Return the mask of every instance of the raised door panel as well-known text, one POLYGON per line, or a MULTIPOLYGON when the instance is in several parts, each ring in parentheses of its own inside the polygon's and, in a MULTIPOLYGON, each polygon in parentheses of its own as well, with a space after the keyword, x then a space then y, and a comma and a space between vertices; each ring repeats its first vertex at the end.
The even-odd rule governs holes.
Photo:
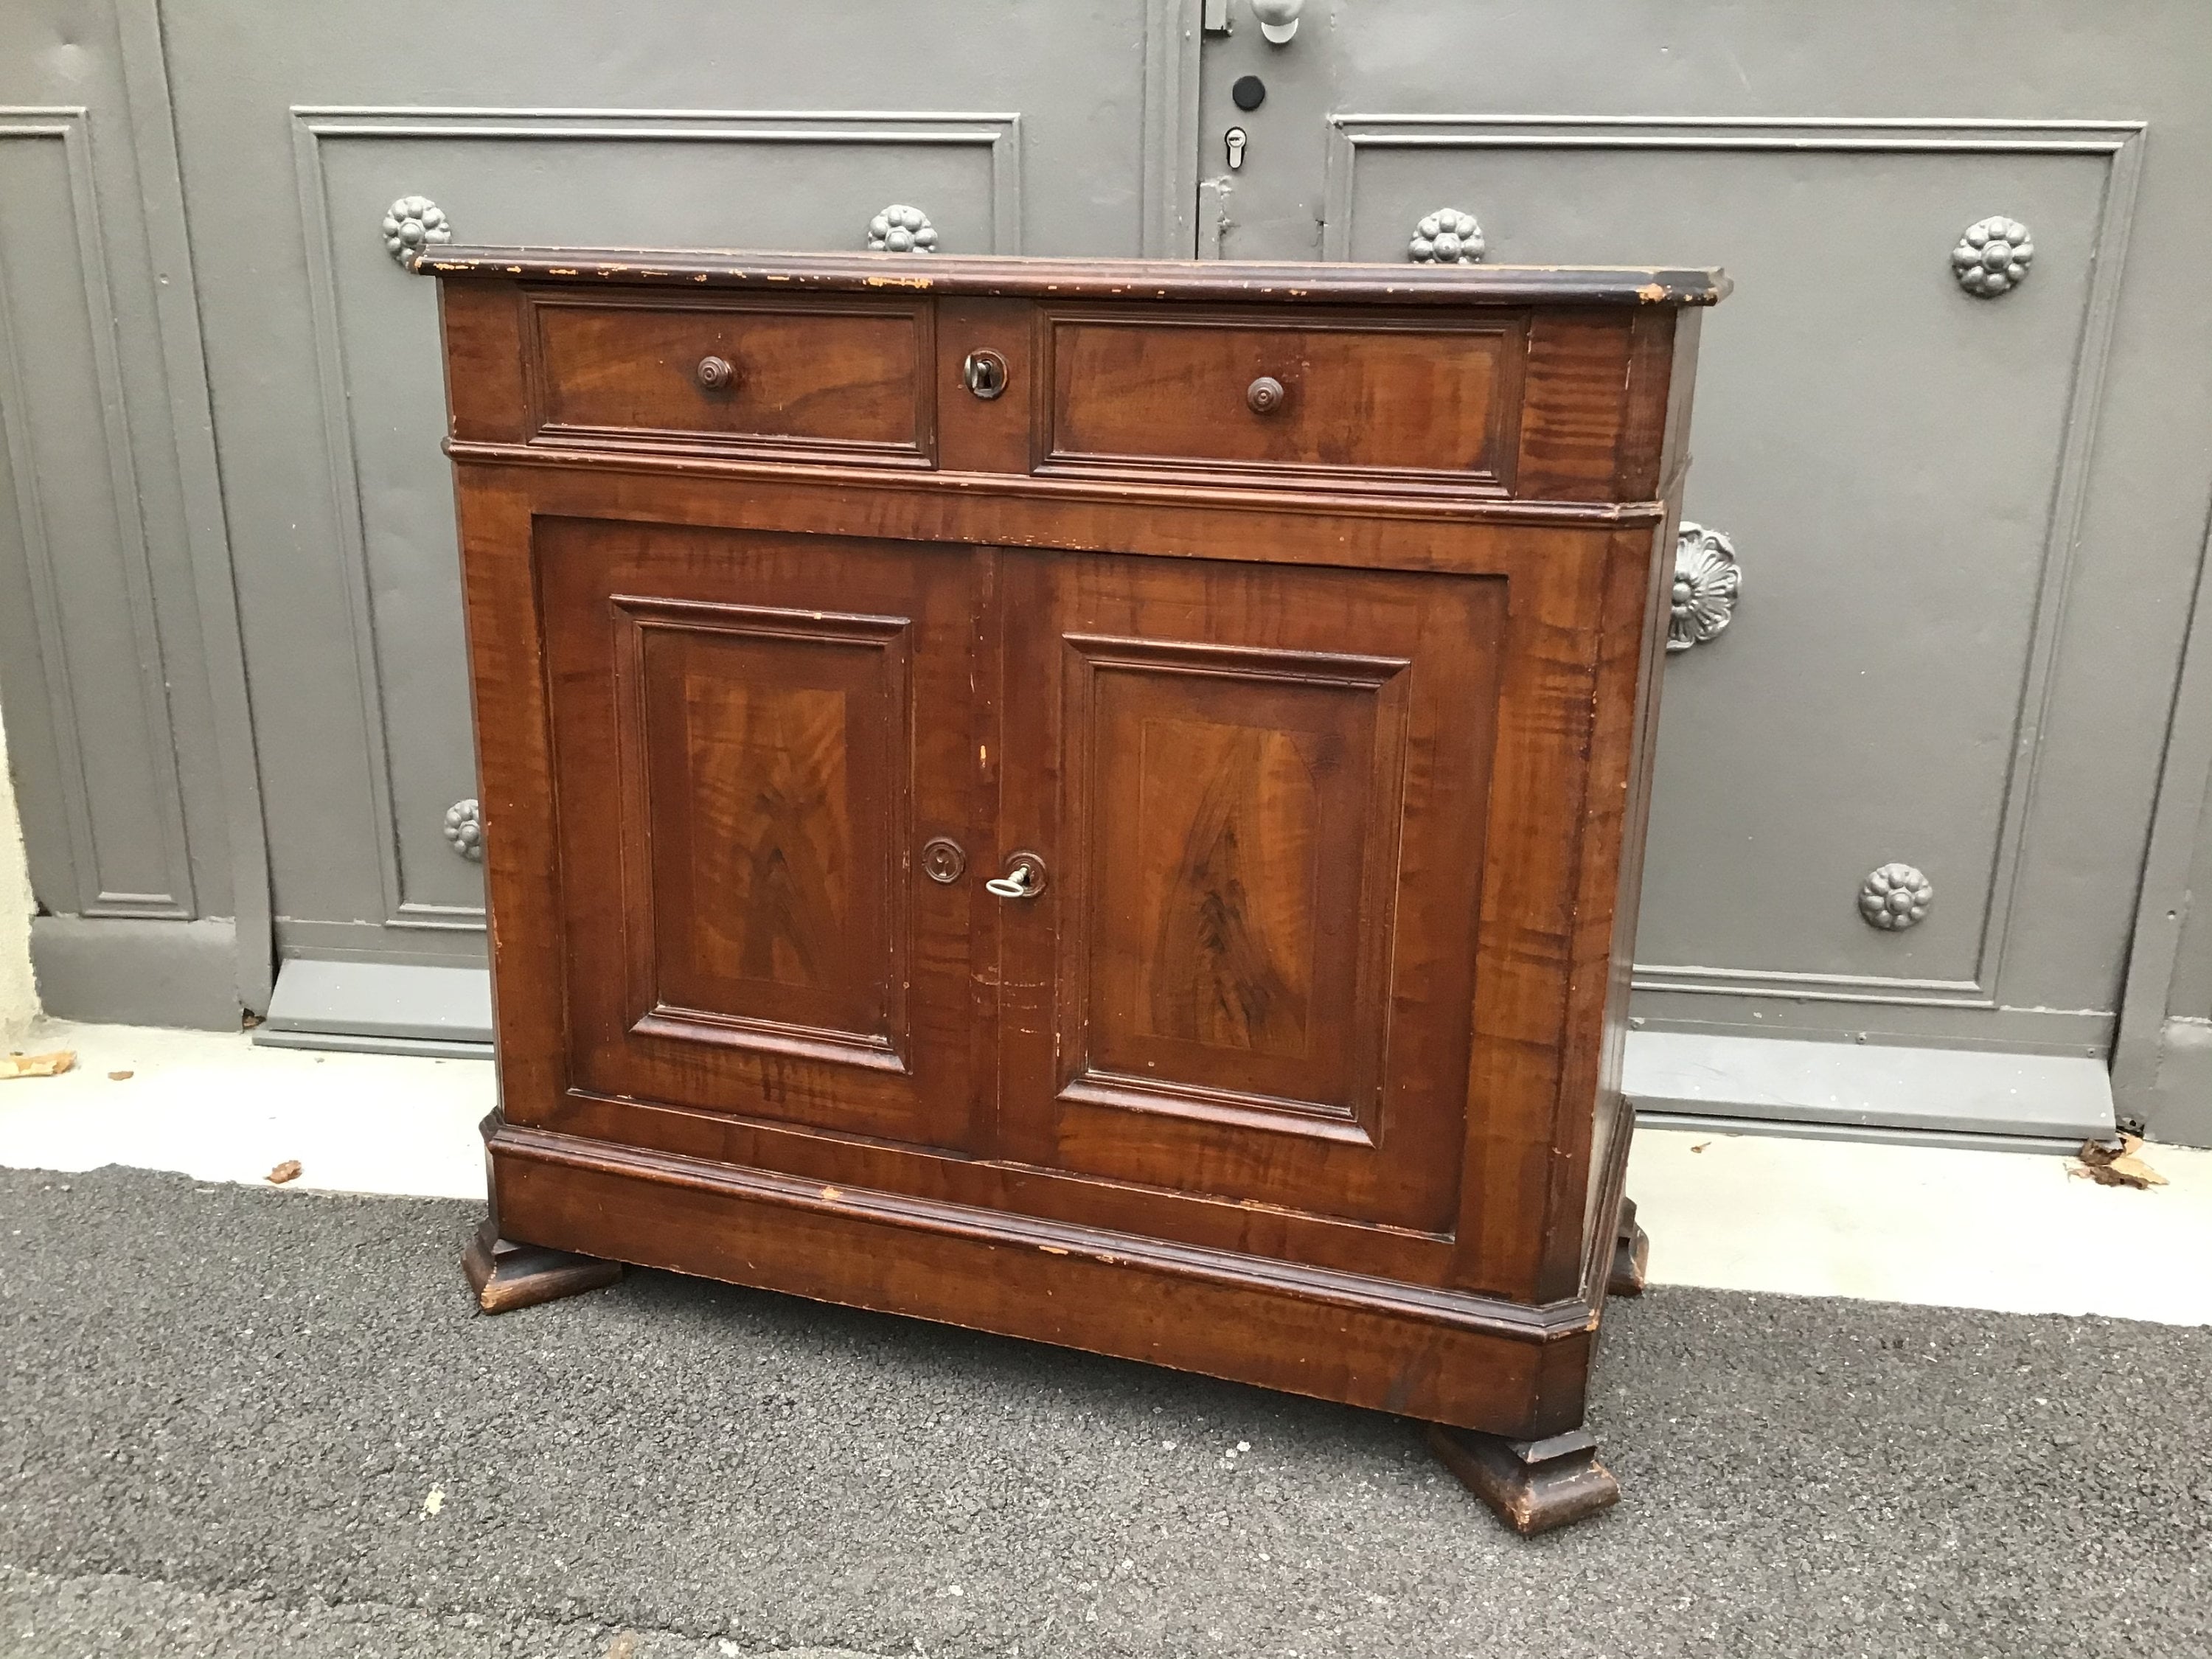
POLYGON ((1036 693, 1009 697, 1006 718, 1007 823, 1039 825, 1048 884, 1036 900, 1012 902, 1002 929, 1009 995, 1000 1106, 1001 1147, 1022 1160, 1149 1186, 1447 1234, 1457 1217, 1486 798, 1496 726, 1504 583, 1491 580, 1129 559, 1009 561, 1009 678, 1036 693), (1036 1020, 1018 1000, 1036 983, 1054 988, 1036 1020))
POLYGON ((652 1006, 637 1029, 659 1035, 802 1053, 896 1068, 904 1064, 902 908, 892 902, 910 813, 902 738, 909 708, 910 619, 615 597, 617 692, 626 840, 647 854, 627 875, 652 923, 632 933, 632 1006, 652 1006))
POLYGON ((539 525, 568 975, 570 1084, 586 1090, 925 1145, 961 1146, 969 1136, 970 1022, 969 893, 929 876, 919 852, 933 838, 969 841, 969 557, 964 549, 628 526, 556 520, 539 525))

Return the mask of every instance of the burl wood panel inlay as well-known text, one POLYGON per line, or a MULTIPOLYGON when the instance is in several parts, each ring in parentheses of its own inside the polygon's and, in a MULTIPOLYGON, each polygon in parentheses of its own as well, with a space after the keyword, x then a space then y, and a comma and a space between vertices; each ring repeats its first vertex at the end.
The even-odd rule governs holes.
POLYGON ((907 823, 907 620, 658 602, 624 597, 612 602, 625 632, 618 650, 614 691, 629 720, 621 738, 638 843, 628 850, 652 872, 651 929, 633 1000, 650 1005, 635 1029, 651 1035, 784 1046, 805 1043, 826 1057, 900 1066, 902 950, 893 889, 907 823))
POLYGON ((1372 1114, 1378 1044, 1358 1039, 1382 1024, 1379 976, 1359 967, 1387 958, 1389 908, 1362 910, 1373 860, 1394 859, 1405 726, 1404 662, 1077 638, 1068 642, 1091 681, 1073 693, 1089 723, 1071 744, 1087 752, 1092 800, 1117 802, 1121 832, 1099 836, 1085 890, 1093 908, 1085 921, 1102 966, 1091 988, 1089 1081, 1150 1091, 1198 1084, 1249 1106, 1353 1123, 1372 1114), (1376 823, 1386 831, 1380 847, 1368 844, 1376 823))

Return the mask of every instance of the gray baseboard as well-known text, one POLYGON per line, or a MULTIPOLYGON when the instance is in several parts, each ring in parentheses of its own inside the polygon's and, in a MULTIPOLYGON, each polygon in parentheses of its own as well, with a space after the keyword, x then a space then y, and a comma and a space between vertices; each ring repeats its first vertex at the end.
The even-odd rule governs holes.
POLYGON ((216 1030, 237 1030, 244 1015, 237 994, 236 932, 231 920, 156 921, 46 915, 32 920, 31 951, 41 1005, 48 1015, 70 1020, 216 1030))
POLYGON ((1629 1034, 1623 1088, 1639 1112, 1694 1118, 1779 1121, 1888 1139, 1899 1130, 1942 1136, 1995 1136, 2072 1145, 2113 1133, 2114 1112, 2109 1072, 2103 1061, 2087 1058, 1982 1050, 1912 1048, 1644 1030, 1629 1034))
MULTIPOLYGON (((1690 1126, 1785 1127, 1782 1132, 1862 1139, 2051 1150, 2112 1133, 2114 1120, 2109 1075, 2102 1061, 2085 1058, 1644 1030, 1628 1036, 1625 1088, 1641 1114, 1690 1126)), ((255 1030, 256 1042, 274 1046, 461 1057, 491 1054, 489 976, 483 969, 293 958, 282 964, 268 1020, 255 1030)), ((2199 1058, 2212 1069, 2212 1025, 2199 1058)))
POLYGON ((2212 1146, 2212 1020, 2188 1018, 2166 1018, 2160 1030, 2154 1088, 2143 1112, 2147 1133, 2154 1140, 2194 1146, 2212 1146))
POLYGON ((267 1018, 253 1030, 256 1043, 270 1046, 455 1057, 490 1057, 492 1032, 489 972, 483 968, 292 958, 281 963, 267 1018))
POLYGON ((1639 1109, 1637 1114, 1638 1129, 1676 1130, 1702 1134, 1749 1135, 1782 1139, 1849 1142, 1856 1144, 2022 1153, 2040 1156, 2077 1154, 2087 1136, 2063 1139, 1832 1124, 1639 1109))

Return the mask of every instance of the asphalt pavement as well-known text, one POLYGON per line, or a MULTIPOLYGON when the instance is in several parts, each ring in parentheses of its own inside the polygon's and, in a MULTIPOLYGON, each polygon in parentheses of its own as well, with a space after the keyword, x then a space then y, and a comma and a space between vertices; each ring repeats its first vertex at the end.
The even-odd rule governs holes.
POLYGON ((0 1656, 720 1659, 817 1651, 950 1659, 1218 1656, 1341 1659, 1676 1656, 2186 1656, 2212 1652, 2212 1330, 1671 1289, 1613 1306, 1591 1416, 1624 1499, 1596 1521, 1529 1541, 1504 1533, 1397 1419, 1079 1354, 648 1272, 606 1291, 489 1320, 474 1314, 455 1263, 476 1215, 464 1205, 201 1184, 114 1168, 82 1176, 0 1170, 0 1656))

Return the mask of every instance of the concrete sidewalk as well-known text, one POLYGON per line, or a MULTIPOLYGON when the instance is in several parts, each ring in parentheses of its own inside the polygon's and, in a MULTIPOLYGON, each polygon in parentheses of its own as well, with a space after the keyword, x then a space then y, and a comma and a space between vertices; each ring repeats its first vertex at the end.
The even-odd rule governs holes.
MULTIPOLYGON (((2064 1157, 1647 1128, 1638 1133, 1628 1186, 1652 1239, 1651 1273, 1658 1284, 1853 1297, 2027 1313, 2098 1314, 2188 1325, 2212 1321, 2212 1152, 2154 1146, 2145 1155, 2172 1184, 2147 1192, 2104 1188, 2070 1174, 2064 1157)), ((78 1069, 60 1078, 0 1083, 0 1166, 82 1170, 109 1164, 180 1171, 204 1180, 258 1183, 276 1164, 298 1159, 302 1188, 482 1200, 483 1172, 476 1124, 495 1100, 492 1068, 484 1063, 254 1048, 245 1036, 53 1024, 36 1033, 33 1046, 76 1048, 78 1069)))

